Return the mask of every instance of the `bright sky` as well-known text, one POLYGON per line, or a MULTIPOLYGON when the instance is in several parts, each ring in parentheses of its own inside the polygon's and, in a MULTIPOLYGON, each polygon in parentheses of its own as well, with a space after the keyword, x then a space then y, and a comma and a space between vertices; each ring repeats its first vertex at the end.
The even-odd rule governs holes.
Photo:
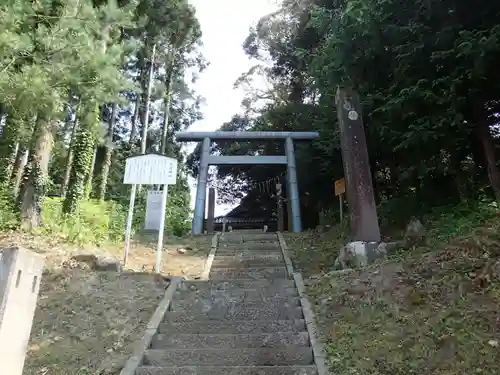
MULTIPOLYGON (((197 16, 201 25, 203 35, 202 39, 204 44, 203 53, 210 65, 203 73, 195 86, 195 90, 207 100, 203 109, 204 119, 193 124, 188 130, 213 131, 220 127, 223 123, 229 121, 234 114, 241 112, 241 102, 245 93, 241 90, 234 90, 233 85, 236 79, 251 67, 252 63, 243 51, 242 45, 249 33, 249 29, 263 16, 274 11, 277 7, 274 0, 189 0, 196 8, 197 16)), ((229 211, 233 207, 216 205, 215 215, 219 216, 229 211)), ((194 207, 196 181, 190 178, 191 192, 191 206, 194 207)), ((188 149, 192 150, 195 146, 191 145, 188 149)))

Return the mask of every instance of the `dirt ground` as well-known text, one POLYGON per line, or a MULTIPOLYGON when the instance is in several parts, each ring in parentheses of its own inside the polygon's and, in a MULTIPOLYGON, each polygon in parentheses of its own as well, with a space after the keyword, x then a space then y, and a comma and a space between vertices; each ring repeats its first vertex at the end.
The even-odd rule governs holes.
POLYGON ((500 374, 500 231, 496 228, 480 228, 473 237, 453 242, 441 249, 422 248, 394 254, 389 259, 366 268, 343 274, 327 272, 338 252, 338 246, 327 236, 323 244, 318 239, 304 238, 288 238, 295 264, 306 276, 307 291, 314 306, 317 321, 327 352, 332 373, 346 375, 421 375, 434 374, 445 375, 478 374, 489 375, 500 374), (308 253, 317 263, 305 261, 308 253))
MULTIPOLYGON (((118 374, 132 350, 132 343, 141 336, 146 325, 164 294, 168 281, 154 274, 156 235, 143 235, 132 243, 128 265, 123 273, 94 271, 87 267, 67 268, 64 263, 74 254, 89 253, 104 254, 121 259, 123 250, 120 246, 111 245, 101 248, 79 249, 42 236, 13 233, 0 235, 0 247, 15 245, 25 247, 44 255, 46 259, 46 268, 44 272, 23 375, 93 375, 118 374)), ((197 236, 182 238, 166 238, 163 255, 162 274, 183 276, 189 279, 200 277, 209 250, 212 236, 197 236), (178 251, 179 247, 186 251, 178 251)))

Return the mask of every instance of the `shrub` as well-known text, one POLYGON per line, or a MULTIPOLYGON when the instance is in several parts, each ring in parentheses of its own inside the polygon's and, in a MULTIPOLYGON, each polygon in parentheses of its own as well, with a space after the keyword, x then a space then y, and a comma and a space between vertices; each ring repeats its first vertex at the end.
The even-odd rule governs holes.
POLYGON ((11 188, 3 186, 0 186, 0 231, 5 231, 15 229, 19 226, 19 216, 16 209, 16 203, 14 198, 11 192, 11 188))
POLYGON ((126 210, 120 205, 113 202, 101 202, 93 200, 85 201, 81 202, 78 212, 70 216, 61 215, 61 211, 63 198, 45 198, 43 206, 43 226, 40 231, 45 234, 59 237, 68 242, 81 245, 85 243, 92 243, 96 245, 111 241, 114 242, 122 240, 124 235, 126 219, 126 210))

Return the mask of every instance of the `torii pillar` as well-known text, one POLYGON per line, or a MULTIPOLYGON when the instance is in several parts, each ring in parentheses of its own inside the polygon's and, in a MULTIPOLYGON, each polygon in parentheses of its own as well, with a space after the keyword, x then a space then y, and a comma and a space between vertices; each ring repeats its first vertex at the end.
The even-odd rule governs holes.
POLYGON ((206 198, 206 189, 207 185, 209 164, 208 163, 208 159, 210 152, 211 140, 208 136, 203 139, 201 154, 197 188, 193 221, 192 228, 192 234, 195 235, 203 233, 203 228, 205 212, 206 198))

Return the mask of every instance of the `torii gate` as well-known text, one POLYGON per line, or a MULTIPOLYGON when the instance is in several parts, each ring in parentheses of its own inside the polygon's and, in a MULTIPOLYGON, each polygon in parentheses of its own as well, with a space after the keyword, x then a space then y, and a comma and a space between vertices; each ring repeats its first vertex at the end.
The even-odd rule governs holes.
POLYGON ((319 138, 319 133, 315 132, 270 132, 238 131, 233 132, 217 131, 215 132, 180 132, 176 133, 176 140, 182 142, 203 142, 201 151, 199 172, 194 215, 192 230, 193 235, 201 234, 203 229, 208 171, 210 165, 247 165, 251 164, 258 165, 287 165, 287 179, 291 211, 292 213, 292 228, 293 232, 301 232, 301 220, 294 145, 294 141, 308 141, 319 138), (218 140, 248 141, 265 140, 283 140, 285 143, 285 155, 267 156, 220 156, 210 155, 211 142, 218 140))

